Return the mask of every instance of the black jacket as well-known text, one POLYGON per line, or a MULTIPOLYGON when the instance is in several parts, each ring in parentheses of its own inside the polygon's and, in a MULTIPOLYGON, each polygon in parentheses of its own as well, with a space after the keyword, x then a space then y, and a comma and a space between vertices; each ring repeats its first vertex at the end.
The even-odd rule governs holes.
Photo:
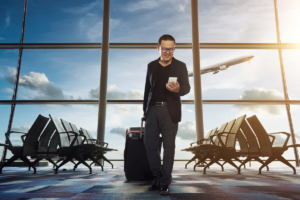
MULTIPOLYGON (((181 100, 180 96, 183 96, 189 93, 190 89, 190 85, 189 82, 187 69, 185 63, 182 62, 178 60, 173 57, 172 60, 169 72, 169 77, 177 77, 177 81, 180 85, 180 89, 178 93, 176 93, 170 92, 166 93, 167 99, 167 105, 169 113, 173 122, 176 123, 181 121, 181 100)), ((147 118, 147 112, 149 108, 149 104, 151 101, 152 96, 156 80, 158 67, 160 58, 157 58, 159 59, 153 61, 148 64, 144 94, 143 108, 144 114, 147 118)))

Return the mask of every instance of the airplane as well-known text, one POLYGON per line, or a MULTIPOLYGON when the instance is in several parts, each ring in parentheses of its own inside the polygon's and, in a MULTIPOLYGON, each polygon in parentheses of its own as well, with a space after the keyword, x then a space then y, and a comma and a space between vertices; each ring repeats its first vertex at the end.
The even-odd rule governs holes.
MULTIPOLYGON (((246 56, 242 56, 232 59, 222 62, 208 66, 201 68, 201 75, 204 74, 211 72, 213 72, 213 74, 215 74, 219 73, 220 70, 225 70, 231 66, 236 65, 241 63, 246 62, 248 61, 250 64, 250 60, 255 57, 252 55, 244 55, 246 56)), ((191 77, 193 77, 193 72, 188 72, 188 76, 191 77)))

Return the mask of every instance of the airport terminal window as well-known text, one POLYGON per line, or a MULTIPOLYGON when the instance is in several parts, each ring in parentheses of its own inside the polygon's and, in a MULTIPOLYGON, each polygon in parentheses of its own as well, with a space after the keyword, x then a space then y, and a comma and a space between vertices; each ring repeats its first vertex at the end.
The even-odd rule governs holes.
POLYGON ((198 1, 199 29, 199 41, 205 43, 221 43, 219 42, 236 43, 240 42, 243 43, 267 43, 276 42, 276 29, 274 9, 274 1, 265 1, 255 0, 249 1, 245 0, 241 1, 232 1, 198 1))
POLYGON ((277 6, 278 12, 278 18, 279 18, 281 42, 286 43, 299 43, 300 41, 300 36, 299 38, 300 32, 300 1, 296 0, 278 0, 277 6))
MULTIPOLYGON (((28 100, 32 99, 41 100, 62 100, 71 99, 75 100, 84 99, 97 99, 98 90, 96 90, 100 82, 100 70, 101 50, 86 49, 82 50, 24 50, 23 55, 19 84, 18 99, 28 100)), ((8 77, 12 76, 12 72, 6 72, 8 77)))
MULTIPOLYGON (((79 42, 96 42, 101 43, 102 39, 102 28, 103 6, 103 0, 96 1, 92 0, 78 1, 69 0, 61 1, 43 0, 45 1, 33 1, 29 0, 26 21, 26 29, 24 42, 31 43, 45 43, 58 42, 62 43, 79 42)), ((20 29, 18 33, 20 34, 20 29)))
POLYGON ((11 83, 8 79, 8 76, 9 72, 12 73, 14 73, 13 69, 17 69, 19 50, 3 49, 1 50, 0 51, 0 100, 11 100, 13 95, 14 85, 14 78, 11 83))
POLYGON ((125 43, 135 42, 148 43, 157 42, 159 37, 164 34, 168 33, 168 34, 172 33, 177 42, 187 43, 191 43, 191 18, 190 1, 136 1, 132 0, 128 1, 119 0, 111 1, 110 28, 110 42, 127 42, 125 43), (154 15, 159 20, 153 20, 154 15))
POLYGON ((234 59, 238 59, 252 55, 253 57, 250 61, 250 65, 248 61, 235 65, 231 66, 225 70, 219 70, 218 74, 209 73, 201 75, 203 99, 219 99, 238 100, 236 99, 245 100, 283 100, 284 96, 281 75, 279 60, 278 50, 212 50, 214 49, 206 50, 200 50, 201 60, 201 68, 209 67, 209 66, 220 63, 228 63, 235 62, 234 59))
POLYGON ((0 43, 18 43, 20 42, 22 26, 22 21, 24 6, 24 1, 14 0, 10 0, 12 1, 1 1, 0 4, 0 43))
MULTIPOLYGON (((99 98, 100 67, 101 50, 24 50, 17 100, 87 100, 99 98)), ((215 74, 211 73, 201 75, 203 100, 284 100, 278 50, 242 50, 202 49, 200 52, 201 68, 241 56, 254 55, 251 64, 242 63, 215 74)), ((127 1, 115 0, 110 2, 110 43, 156 43, 160 36, 167 33, 172 34, 178 43, 191 43, 191 20, 190 1, 175 0, 170 3, 166 1, 127 1), (158 16, 161 20, 153 20, 152 16, 158 16), (167 2, 169 9, 162 9, 167 2)), ((102 43, 102 34, 103 0, 97 1, 37 1, 29 0, 28 5, 24 43, 102 43)), ((274 7, 274 1, 262 2, 258 0, 240 2, 232 1, 220 1, 216 4, 208 1, 199 1, 199 38, 201 43, 277 43, 274 7)), ((160 56, 155 49, 109 49, 109 56, 107 100, 142 100, 143 96, 147 64, 160 56)), ((285 105, 225 105, 221 103, 217 105, 203 104, 205 133, 226 121, 244 114, 257 114, 262 123, 268 132, 283 131, 290 132, 285 105)), ((97 138, 98 105, 48 105, 16 105, 12 129, 28 129, 39 113, 46 116, 50 113, 86 128, 97 138)), ((109 153, 110 159, 123 159, 126 128, 140 125, 140 118, 143 114, 142 105, 108 104, 106 114, 105 141, 120 151, 109 153)), ((21 32, 24 1, 15 1, 0 7, 3 19, 0 23, 0 43, 19 43, 21 32)), ((299 42, 299 15, 300 3, 296 0, 278 0, 279 22, 282 42, 299 42)), ((19 50, 0 50, 0 99, 10 100, 14 86, 14 76, 17 65, 19 50)), ((191 159, 192 154, 179 151, 196 140, 194 106, 185 104, 182 108, 182 121, 179 125, 179 130, 176 145, 176 159, 191 159)), ((290 99, 299 99, 298 81, 295 77, 297 70, 296 60, 299 50, 283 50, 283 56, 288 90, 290 99)), ((193 71, 192 49, 177 49, 174 57, 186 63, 189 71, 193 71)), ((300 129, 297 125, 299 105, 292 105, 291 109, 296 137, 299 142, 300 129)), ((1 132, 6 132, 11 106, 2 105, 0 116, 5 115, 7 120, 1 121, 1 132)), ((191 91, 182 100, 194 100, 193 78, 190 76, 191 91)), ((294 159, 293 148, 283 154, 287 159, 294 159)), ((282 138, 275 142, 279 144, 282 138)))

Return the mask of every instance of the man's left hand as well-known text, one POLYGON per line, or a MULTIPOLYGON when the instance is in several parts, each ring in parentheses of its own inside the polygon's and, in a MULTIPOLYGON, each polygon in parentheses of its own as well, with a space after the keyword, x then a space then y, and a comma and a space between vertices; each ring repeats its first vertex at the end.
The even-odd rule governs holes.
POLYGON ((176 82, 169 82, 169 85, 167 82, 166 87, 169 91, 176 93, 178 93, 180 88, 180 84, 178 82, 174 83, 176 82))

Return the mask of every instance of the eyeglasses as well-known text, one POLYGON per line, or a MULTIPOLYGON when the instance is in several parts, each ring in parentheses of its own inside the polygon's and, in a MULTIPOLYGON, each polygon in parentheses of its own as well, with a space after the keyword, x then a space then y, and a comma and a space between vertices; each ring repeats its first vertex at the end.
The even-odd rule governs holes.
POLYGON ((167 51, 171 52, 171 53, 175 51, 175 48, 162 48, 161 46, 161 51, 163 52, 167 52, 167 51))

